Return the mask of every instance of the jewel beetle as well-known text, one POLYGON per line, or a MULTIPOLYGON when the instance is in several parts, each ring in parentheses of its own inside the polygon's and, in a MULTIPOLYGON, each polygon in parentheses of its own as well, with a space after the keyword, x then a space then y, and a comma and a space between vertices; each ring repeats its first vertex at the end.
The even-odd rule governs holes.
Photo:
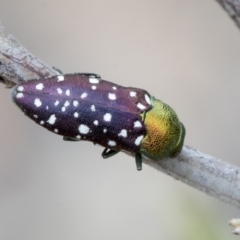
POLYGON ((89 73, 72 74, 60 75, 23 82, 13 88, 11 92, 12 99, 28 117, 40 125, 54 133, 61 135, 64 140, 75 141, 86 140, 105 147, 105 149, 102 154, 103 158, 111 157, 120 151, 130 152, 135 154, 136 163, 138 171, 142 169, 142 155, 153 160, 160 160, 166 157, 174 157, 181 152, 185 135, 185 129, 183 124, 179 120, 174 110, 169 106, 161 101, 156 99, 146 91, 138 88, 125 87, 101 79, 100 75, 89 73))

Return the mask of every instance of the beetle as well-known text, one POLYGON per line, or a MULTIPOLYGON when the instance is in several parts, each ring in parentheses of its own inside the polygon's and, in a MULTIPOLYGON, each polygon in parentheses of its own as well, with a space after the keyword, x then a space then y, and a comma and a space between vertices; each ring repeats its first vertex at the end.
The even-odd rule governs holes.
POLYGON ((185 129, 183 124, 179 120, 174 110, 169 106, 161 101, 156 99, 146 91, 138 88, 128 87, 124 87, 108 81, 102 80, 99 74, 87 73, 72 74, 60 75, 37 79, 21 83, 14 87, 11 92, 11 96, 14 103, 30 118, 38 124, 54 133, 61 135, 65 141, 75 141, 86 140, 105 147, 101 157, 106 158, 110 157, 121 151, 130 152, 135 154, 136 165, 138 170, 142 170, 142 155, 153 160, 160 160, 167 157, 174 157, 180 153, 183 145, 185 134, 185 129))

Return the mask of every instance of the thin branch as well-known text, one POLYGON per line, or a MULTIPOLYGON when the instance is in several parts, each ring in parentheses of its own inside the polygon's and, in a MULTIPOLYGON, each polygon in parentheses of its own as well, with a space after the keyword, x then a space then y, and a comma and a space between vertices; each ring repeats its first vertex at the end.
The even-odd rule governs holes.
POLYGON ((185 145, 180 155, 176 158, 172 159, 171 158, 163 160, 156 162, 149 160, 144 160, 145 163, 160 171, 164 172, 169 175, 197 189, 202 191, 207 194, 238 208, 240 207, 240 168, 206 154, 185 145))
POLYGON ((29 52, 11 35, 7 36, 5 35, 3 27, 0 22, 0 82, 4 83, 8 88, 13 86, 21 82, 42 77, 46 77, 58 74, 57 70, 51 67, 46 64, 29 52))
MULTIPOLYGON (((173 177, 218 199, 230 204, 231 205, 240 208, 240 169, 227 163, 186 146, 183 149, 181 154, 176 159, 167 159, 156 162, 148 159, 143 159, 143 162, 162 172, 164 172, 173 177)), ((3 29, 0 24, 0 79, 7 86, 12 86, 22 81, 26 81, 31 79, 45 76, 56 75, 58 72, 34 56, 21 46, 17 40, 12 36, 5 37, 3 29)))
POLYGON ((224 9, 229 15, 237 25, 240 29, 240 0, 217 0, 217 1, 224 9))

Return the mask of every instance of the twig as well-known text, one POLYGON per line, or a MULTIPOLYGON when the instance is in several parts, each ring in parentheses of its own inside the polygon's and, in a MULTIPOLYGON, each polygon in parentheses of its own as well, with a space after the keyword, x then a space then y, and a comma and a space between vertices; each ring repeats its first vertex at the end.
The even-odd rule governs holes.
POLYGON ((166 173, 171 176, 199 190, 220 200, 238 208, 240 207, 240 168, 239 168, 228 163, 206 154, 187 146, 184 146, 182 152, 177 158, 173 159, 169 159, 163 160, 156 162, 148 160, 144 160, 145 163, 161 171, 166 173))
POLYGON ((58 74, 57 70, 51 67, 46 64, 29 52, 11 35, 7 36, 5 35, 3 27, 0 22, 0 82, 4 83, 8 88, 14 86, 22 81, 26 81, 31 79, 35 79, 41 77, 45 77, 58 74))
MULTIPOLYGON (((157 162, 147 159, 143 159, 144 163, 149 165, 156 169, 166 173, 171 176, 216 198, 232 205, 240 208, 240 177, 239 175, 240 169, 227 163, 193 149, 185 146, 181 154, 176 159, 167 159, 157 162)), ((13 36, 6 37, 3 30, 3 28, 0 24, 0 79, 7 86, 12 86, 22 81, 26 81, 30 79, 59 74, 58 72, 34 56, 21 46, 13 36)))
POLYGON ((240 29, 240 0, 217 0, 217 1, 224 9, 230 16, 240 29))

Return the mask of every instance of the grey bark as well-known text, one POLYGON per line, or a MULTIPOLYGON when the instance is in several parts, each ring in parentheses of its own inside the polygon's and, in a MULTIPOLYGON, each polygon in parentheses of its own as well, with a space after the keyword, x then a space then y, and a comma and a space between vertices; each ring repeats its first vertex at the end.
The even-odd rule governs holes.
POLYGON ((217 0, 217 1, 224 9, 229 15, 237 25, 239 28, 240 26, 240 0, 217 0))

